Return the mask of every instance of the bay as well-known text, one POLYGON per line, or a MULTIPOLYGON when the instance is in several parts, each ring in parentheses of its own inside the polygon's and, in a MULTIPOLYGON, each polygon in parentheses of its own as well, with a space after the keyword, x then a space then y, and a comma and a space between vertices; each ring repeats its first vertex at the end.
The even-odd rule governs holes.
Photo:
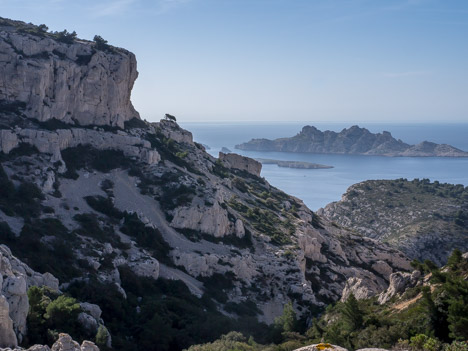
MULTIPOLYGON (((334 167, 330 169, 301 169, 283 168, 273 164, 263 165, 262 174, 271 184, 287 193, 302 199, 309 208, 316 210, 333 201, 337 201, 350 185, 369 179, 429 178, 432 182, 436 180, 447 183, 468 185, 468 158, 416 157, 396 157, 318 154, 273 152, 258 152, 238 150, 233 146, 254 138, 266 138, 270 139, 293 136, 299 132, 304 125, 313 125, 322 130, 333 130, 338 132, 352 125, 348 123, 283 122, 285 123, 180 123, 182 127, 192 132, 195 141, 210 146, 208 152, 216 157, 223 146, 232 151, 253 158, 266 158, 291 161, 303 161, 330 165, 334 167)), ((358 126, 367 128, 373 133, 385 131, 391 132, 393 136, 411 144, 415 144, 425 140, 440 143, 446 143, 466 151, 468 150, 468 124, 400 124, 362 123, 358 126)))

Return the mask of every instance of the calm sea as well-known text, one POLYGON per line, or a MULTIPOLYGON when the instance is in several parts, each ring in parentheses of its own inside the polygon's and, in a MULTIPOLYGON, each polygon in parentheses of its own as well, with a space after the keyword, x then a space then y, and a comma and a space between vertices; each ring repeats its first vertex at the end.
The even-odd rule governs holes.
MULTIPOLYGON (((273 138, 294 136, 307 124, 316 126, 320 130, 332 130, 337 132, 352 125, 340 123, 322 123, 293 122, 285 123, 180 123, 182 127, 191 131, 195 140, 210 147, 209 153, 217 157, 221 148, 226 147, 236 153, 255 158, 269 158, 283 160, 298 160, 335 166, 331 169, 305 170, 278 167, 274 165, 263 165, 262 174, 271 184, 290 194, 301 198, 313 211, 333 201, 337 201, 350 185, 369 179, 426 178, 443 182, 468 185, 468 158, 434 158, 361 156, 353 155, 333 155, 275 152, 254 152, 238 150, 233 147, 237 144, 248 141, 253 138, 273 138)), ((468 152, 468 124, 393 124, 361 123, 359 127, 364 127, 375 133, 385 131, 391 132, 394 137, 408 143, 413 144, 426 140, 438 143, 447 143, 468 152)))

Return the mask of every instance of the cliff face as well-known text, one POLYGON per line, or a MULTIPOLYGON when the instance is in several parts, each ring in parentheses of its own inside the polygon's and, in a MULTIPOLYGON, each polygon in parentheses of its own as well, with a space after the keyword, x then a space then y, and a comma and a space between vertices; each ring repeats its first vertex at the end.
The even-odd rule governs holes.
POLYGON ((367 181, 351 186, 343 196, 341 201, 333 202, 317 212, 342 226, 353 228, 367 236, 389 244, 394 247, 406 253, 408 257, 422 260, 429 259, 440 265, 445 264, 448 257, 454 248, 468 251, 468 188, 461 185, 442 184, 437 182, 431 183, 427 180, 417 180, 409 181, 401 179, 389 180, 367 181))
POLYGON ((135 56, 124 49, 97 50, 94 43, 79 40, 75 40, 70 44, 58 41, 46 34, 38 35, 21 32, 11 22, 0 20, 0 101, 5 105, 14 103, 24 107, 23 113, 28 117, 43 121, 55 119, 71 124, 84 125, 106 125, 123 127, 125 121, 139 116, 131 104, 130 98, 132 87, 138 75, 135 56))
POLYGON ((379 133, 375 134, 364 128, 353 126, 338 133, 328 130, 323 132, 312 126, 305 126, 300 133, 293 137, 289 138, 281 138, 273 140, 263 139, 253 139, 250 141, 236 146, 236 149, 256 151, 272 151, 293 152, 343 154, 377 155, 388 156, 411 156, 415 157, 424 156, 432 156, 467 157, 468 153, 446 144, 437 144, 429 142, 425 142, 415 145, 410 145, 396 139, 388 132, 379 133))

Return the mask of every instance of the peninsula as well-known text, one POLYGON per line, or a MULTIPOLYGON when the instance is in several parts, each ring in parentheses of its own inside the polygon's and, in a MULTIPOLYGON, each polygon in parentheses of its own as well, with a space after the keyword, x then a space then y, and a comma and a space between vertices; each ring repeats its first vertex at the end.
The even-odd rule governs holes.
POLYGON ((235 146, 236 149, 254 151, 273 151, 330 154, 349 154, 410 157, 468 157, 468 152, 463 151, 447 144, 437 144, 432 142, 424 141, 415 145, 408 144, 399 139, 395 139, 390 132, 386 131, 379 133, 372 133, 367 129, 355 125, 338 133, 333 131, 321 131, 313 126, 306 126, 302 128, 301 132, 292 137, 272 140, 266 139, 255 139, 235 146))

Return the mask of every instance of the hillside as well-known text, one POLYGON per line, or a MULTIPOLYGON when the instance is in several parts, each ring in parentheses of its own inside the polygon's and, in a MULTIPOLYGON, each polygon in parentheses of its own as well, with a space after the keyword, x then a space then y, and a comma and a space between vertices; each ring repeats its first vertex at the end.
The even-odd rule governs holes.
POLYGON ((468 188, 461 185, 444 184, 437 182, 431 183, 426 179, 409 181, 405 179, 385 180, 367 181, 353 185, 346 192, 340 201, 334 202, 319 210, 319 214, 340 225, 354 229, 362 234, 388 244, 402 251, 411 258, 422 260, 429 259, 440 265, 445 264, 450 253, 455 247, 468 252, 468 188))
POLYGON ((409 270, 409 261, 402 253, 336 225, 312 212, 299 200, 273 187, 260 176, 261 163, 232 153, 214 158, 173 120, 150 123, 142 121, 130 103, 130 91, 136 76, 136 60, 128 51, 99 43, 80 40, 69 33, 47 33, 39 27, 1 19, 0 26, 0 76, 9 78, 2 81, 0 119, 0 241, 11 254, 9 260, 19 263, 6 274, 21 283, 16 290, 4 281, 0 296, 9 303, 0 305, 0 313, 7 320, 4 328, 9 335, 23 346, 39 343, 52 345, 60 332, 68 332, 75 340, 91 339, 105 349, 111 345, 116 350, 180 350, 194 344, 212 340, 231 330, 243 331, 259 340, 267 338, 269 326, 289 302, 304 323, 329 303, 339 299, 349 277, 359 277, 374 294, 387 287, 389 276, 394 270, 409 270), (31 276, 46 274, 54 284, 26 278, 30 270, 31 276))
POLYGON ((338 133, 328 130, 323 132, 312 126, 306 126, 295 136, 288 138, 281 138, 273 140, 265 139, 253 139, 250 141, 236 146, 236 149, 254 151, 272 151, 329 154, 353 154, 366 155, 428 157, 430 156, 445 157, 468 157, 468 153, 446 144, 440 144, 424 141, 416 145, 410 145, 398 139, 393 138, 389 132, 385 131, 382 133, 372 133, 365 128, 361 128, 355 125, 338 133))
POLYGON ((468 280, 468 253, 463 254, 457 249, 451 254, 448 265, 439 269, 429 262, 423 264, 419 262, 414 263, 415 270, 411 273, 396 272, 391 275, 389 288, 378 296, 358 299, 349 292, 340 302, 329 306, 321 316, 313 320, 308 330, 300 330, 293 312, 286 309, 281 317, 276 320, 275 325, 280 336, 278 345, 264 345, 256 343, 239 333, 232 332, 211 343, 191 346, 190 351, 227 351, 232 349, 247 351, 279 351, 283 350, 308 351, 316 351, 322 349, 331 349, 326 344, 333 344, 333 349, 343 351, 348 350, 370 350, 445 351, 468 351, 468 280), (322 348, 313 346, 320 342, 324 343, 322 348))

